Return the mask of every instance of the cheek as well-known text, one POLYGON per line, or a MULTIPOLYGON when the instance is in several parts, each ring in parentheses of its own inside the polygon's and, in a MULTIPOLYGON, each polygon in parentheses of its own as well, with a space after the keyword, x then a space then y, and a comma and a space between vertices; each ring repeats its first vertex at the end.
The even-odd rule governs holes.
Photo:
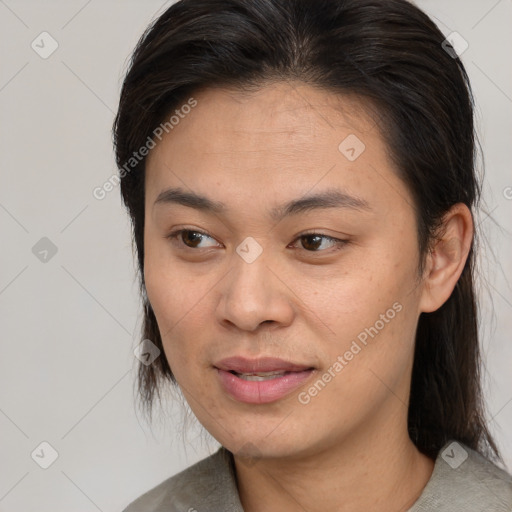
POLYGON ((154 311, 162 341, 164 353, 173 374, 180 385, 190 387, 187 383, 191 374, 196 374, 194 369, 201 361, 201 352, 200 333, 206 329, 204 323, 206 316, 204 306, 197 291, 191 283, 186 287, 187 282, 175 272, 166 272, 159 268, 153 273, 150 265, 146 274, 146 286, 148 298, 154 311))
POLYGON ((363 248, 359 247, 343 256, 331 269, 310 267, 300 272, 293 270, 282 276, 283 281, 287 282, 306 307, 304 311, 314 312, 316 316, 335 331, 341 328, 341 334, 351 327, 364 328, 378 320, 379 314, 383 313, 396 302, 414 299, 414 290, 416 286, 416 255, 412 254, 414 248, 409 247, 404 243, 394 249, 387 244, 376 244, 372 247, 363 248))
POLYGON ((406 367, 413 352, 414 337, 418 314, 417 309, 419 298, 417 283, 416 253, 413 241, 405 242, 392 248, 390 244, 358 253, 356 257, 344 259, 343 270, 333 272, 329 279, 320 280, 315 277, 301 278, 298 295, 303 297, 307 306, 327 329, 322 330, 326 337, 323 346, 328 355, 329 364, 334 363, 340 355, 348 362, 344 374, 357 381, 367 380, 369 368, 392 377, 406 367))
POLYGON ((178 263, 172 256, 170 246, 171 242, 158 235, 152 227, 146 227, 145 240, 144 277, 148 297, 159 323, 169 329, 171 328, 192 309, 193 304, 198 302, 201 295, 201 280, 195 280, 191 274, 183 272, 178 263))
POLYGON ((144 276, 147 296, 155 315, 162 340, 164 351, 175 376, 179 379, 179 371, 192 357, 193 350, 200 350, 199 343, 184 343, 183 340, 193 340, 202 331, 207 316, 206 311, 209 286, 205 279, 195 279, 193 275, 178 271, 165 249, 153 247, 149 242, 145 251, 144 276))

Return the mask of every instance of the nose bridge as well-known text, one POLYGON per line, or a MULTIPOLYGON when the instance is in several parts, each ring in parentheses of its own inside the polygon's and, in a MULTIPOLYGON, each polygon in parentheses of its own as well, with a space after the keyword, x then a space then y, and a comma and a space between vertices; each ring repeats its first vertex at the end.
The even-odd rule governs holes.
POLYGON ((290 321, 293 310, 286 294, 286 289, 274 275, 268 256, 258 244, 259 248, 255 245, 253 240, 246 240, 237 247, 236 252, 233 256, 232 267, 223 283, 219 308, 220 321, 228 321, 242 329, 251 331, 257 328, 260 323, 272 321, 279 323, 285 323, 290 321))

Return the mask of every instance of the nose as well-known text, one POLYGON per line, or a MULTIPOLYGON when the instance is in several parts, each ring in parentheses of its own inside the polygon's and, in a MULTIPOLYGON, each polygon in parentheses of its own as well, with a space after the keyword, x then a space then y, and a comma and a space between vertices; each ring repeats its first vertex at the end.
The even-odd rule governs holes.
POLYGON ((278 326, 286 326, 291 324, 295 313, 291 299, 293 294, 280 276, 277 268, 262 255, 251 263, 246 262, 236 254, 233 254, 233 266, 224 279, 219 283, 221 296, 217 306, 217 320, 226 326, 235 326, 239 329, 251 332, 255 331, 261 324, 274 324, 278 326))

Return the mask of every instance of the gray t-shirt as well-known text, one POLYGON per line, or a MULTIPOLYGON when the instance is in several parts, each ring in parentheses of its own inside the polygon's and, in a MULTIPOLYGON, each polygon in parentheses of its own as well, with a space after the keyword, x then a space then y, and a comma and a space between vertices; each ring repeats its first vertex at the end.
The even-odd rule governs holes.
MULTIPOLYGON (((459 442, 448 442, 439 453, 431 477, 419 498, 407 512, 512 512, 512 477, 476 452, 459 442)), ((243 512, 237 489, 231 454, 221 447, 217 452, 163 482, 131 503, 123 512, 243 512)))

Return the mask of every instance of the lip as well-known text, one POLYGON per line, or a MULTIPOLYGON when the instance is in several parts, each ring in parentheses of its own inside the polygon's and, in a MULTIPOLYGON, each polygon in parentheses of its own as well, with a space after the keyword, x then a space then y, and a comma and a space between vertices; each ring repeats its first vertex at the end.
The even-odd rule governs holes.
POLYGON ((276 358, 266 357, 255 359, 248 359, 241 357, 231 357, 218 362, 214 365, 222 387, 226 393, 236 400, 244 403, 255 404, 264 404, 274 402, 288 395, 306 382, 316 370, 312 366, 291 362, 276 358), (263 381, 247 381, 230 372, 243 373, 275 372, 274 371, 287 372, 283 375, 263 381))
POLYGON ((214 364, 215 367, 221 370, 230 371, 234 371, 238 373, 251 373, 260 372, 285 371, 296 372, 312 368, 312 365, 294 363, 277 358, 269 357, 265 357, 254 359, 250 359, 238 356, 227 358, 214 364))

